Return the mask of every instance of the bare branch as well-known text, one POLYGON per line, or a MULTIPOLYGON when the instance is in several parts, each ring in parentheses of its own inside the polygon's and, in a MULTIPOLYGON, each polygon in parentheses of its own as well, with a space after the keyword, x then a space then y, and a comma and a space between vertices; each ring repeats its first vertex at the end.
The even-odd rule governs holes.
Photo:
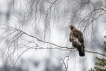
POLYGON ((85 50, 85 51, 89 53, 98 54, 106 57, 106 54, 104 54, 97 52, 85 50))
MULTIPOLYGON (((16 30, 22 32, 23 34, 27 34, 26 35, 34 38, 41 42, 53 45, 57 47, 60 47, 58 48, 35 48, 38 49, 54 49, 65 48, 69 50, 71 49, 71 50, 76 48, 63 47, 50 42, 48 42, 41 40, 38 38, 32 35, 30 35, 23 31, 15 28, 16 30)), ((106 54, 104 54, 97 52, 85 50, 85 51, 89 53, 98 54, 106 57, 106 54)))

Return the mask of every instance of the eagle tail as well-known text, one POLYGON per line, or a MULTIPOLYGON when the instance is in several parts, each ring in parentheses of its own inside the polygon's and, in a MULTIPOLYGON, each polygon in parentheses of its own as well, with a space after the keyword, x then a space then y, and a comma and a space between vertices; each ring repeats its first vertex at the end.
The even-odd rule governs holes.
POLYGON ((83 56, 85 56, 85 52, 79 51, 79 55, 82 57, 83 56))
POLYGON ((79 53, 79 55, 82 56, 80 57, 85 56, 84 48, 82 46, 82 49, 78 49, 79 53))

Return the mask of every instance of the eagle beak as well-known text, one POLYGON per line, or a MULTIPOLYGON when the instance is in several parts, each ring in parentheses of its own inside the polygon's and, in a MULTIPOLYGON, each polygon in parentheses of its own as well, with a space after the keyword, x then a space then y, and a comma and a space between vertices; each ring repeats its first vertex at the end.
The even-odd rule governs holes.
POLYGON ((68 26, 70 27, 71 30, 73 26, 72 25, 68 26))

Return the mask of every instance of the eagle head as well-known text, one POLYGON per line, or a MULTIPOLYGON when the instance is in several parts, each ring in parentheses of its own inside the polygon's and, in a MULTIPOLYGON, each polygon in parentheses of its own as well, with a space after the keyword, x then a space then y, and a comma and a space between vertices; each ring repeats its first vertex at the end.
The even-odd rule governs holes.
POLYGON ((70 29, 72 30, 76 30, 76 27, 74 25, 70 25, 70 29))

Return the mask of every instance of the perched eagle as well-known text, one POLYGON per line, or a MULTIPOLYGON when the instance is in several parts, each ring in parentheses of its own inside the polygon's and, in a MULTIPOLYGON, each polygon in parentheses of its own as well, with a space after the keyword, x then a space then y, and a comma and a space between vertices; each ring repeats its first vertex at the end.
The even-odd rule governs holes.
POLYGON ((76 48, 77 48, 78 52, 79 50, 79 55, 81 56, 85 56, 84 48, 85 48, 84 44, 84 40, 82 32, 76 29, 77 28, 73 25, 70 26, 71 31, 70 34, 70 38, 69 39, 71 43, 72 41, 72 46, 76 48))

